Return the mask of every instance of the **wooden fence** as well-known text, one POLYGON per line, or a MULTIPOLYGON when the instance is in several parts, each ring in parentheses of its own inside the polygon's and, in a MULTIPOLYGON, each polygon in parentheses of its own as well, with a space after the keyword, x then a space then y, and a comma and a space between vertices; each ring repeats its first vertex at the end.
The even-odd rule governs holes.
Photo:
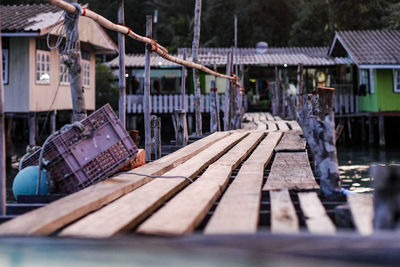
POLYGON ((336 84, 331 87, 335 88, 334 109, 335 113, 340 114, 358 113, 359 111, 359 96, 354 94, 354 88, 352 84, 336 84))
MULTIPOLYGON (((175 109, 180 109, 182 106, 182 100, 181 95, 175 94, 174 95, 151 95, 151 99, 150 112, 155 114, 160 113, 173 113, 175 109)), ((127 95, 127 113, 143 113, 143 95, 127 95)), ((201 111, 206 113, 210 112, 210 94, 200 96, 202 97, 201 106, 201 111)), ((186 95, 186 112, 190 113, 194 113, 194 95, 192 94, 190 95, 186 95)), ((225 94, 218 94, 220 110, 223 112, 225 94)), ((247 97, 246 95, 244 100, 245 106, 245 110, 247 110, 247 97)))

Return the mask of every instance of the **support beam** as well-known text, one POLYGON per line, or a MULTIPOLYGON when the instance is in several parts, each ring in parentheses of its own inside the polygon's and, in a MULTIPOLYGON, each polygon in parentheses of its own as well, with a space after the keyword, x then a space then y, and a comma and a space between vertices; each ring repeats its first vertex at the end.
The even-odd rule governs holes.
POLYGON ((28 119, 29 137, 29 145, 34 146, 36 145, 36 137, 37 129, 36 131, 37 126, 36 121, 36 113, 31 113, 29 119, 28 119))
MULTIPOLYGON (((202 126, 201 103, 201 92, 199 72, 197 69, 193 69, 193 74, 195 94, 195 109, 196 131, 196 136, 202 136, 202 126)), ((202 0, 196 0, 195 8, 194 29, 194 34, 192 46, 192 54, 193 62, 196 63, 198 62, 198 52, 200 37, 201 14, 202 0)))
POLYGON ((55 110, 51 112, 50 115, 50 129, 51 133, 54 133, 56 130, 56 110, 55 110))
POLYGON ((369 115, 368 118, 368 123, 369 139, 369 144, 374 144, 374 133, 373 124, 373 120, 372 116, 369 115))
POLYGON ((385 116, 381 115, 379 117, 379 144, 380 146, 384 146, 386 145, 385 136, 384 118, 384 117, 385 116))
MULTIPOLYGON (((231 82, 230 80, 226 80, 225 96, 224 119, 224 131, 232 130, 231 129, 231 109, 230 111, 231 105, 231 82)), ((232 53, 228 52, 227 56, 226 75, 230 75, 231 71, 232 53)))
MULTIPOLYGON (((145 55, 145 83, 143 103, 144 111, 144 119, 145 137, 145 141, 146 161, 151 160, 151 138, 150 119, 151 121, 150 114, 151 101, 150 94, 150 90, 151 86, 150 81, 150 66, 151 46, 146 44, 145 55)), ((146 36, 151 39, 152 36, 152 15, 147 15, 146 18, 146 36)))
MULTIPOLYGON (((125 35, 121 33, 118 33, 118 39, 119 61, 119 118, 123 126, 126 127, 126 93, 125 60, 125 35)), ((125 25, 124 6, 124 0, 118 0, 118 23, 121 25, 125 25)))

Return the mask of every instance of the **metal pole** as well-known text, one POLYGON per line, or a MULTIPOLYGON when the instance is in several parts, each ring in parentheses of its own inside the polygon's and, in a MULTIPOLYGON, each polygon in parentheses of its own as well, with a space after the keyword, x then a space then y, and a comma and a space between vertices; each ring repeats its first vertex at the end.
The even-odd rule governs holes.
MULTIPOLYGON (((145 143, 146 161, 151 160, 151 130, 150 125, 151 121, 150 112, 151 103, 150 94, 151 85, 150 80, 150 66, 151 46, 146 45, 145 54, 145 77, 144 86, 145 84, 144 93, 143 103, 144 109, 144 115, 145 137, 145 143)), ((151 39, 152 36, 152 15, 147 15, 146 18, 146 36, 151 39)))
MULTIPOLYGON (((5 149, 5 138, 4 133, 5 129, 4 118, 4 98, 3 75, 3 71, 2 64, 0 64, 0 215, 6 215, 6 182, 5 184, 6 177, 6 173, 5 156, 6 158, 5 149)), ((2 53, 2 48, 1 31, 0 34, 0 50, 2 53)), ((0 20, 1 23, 1 17, 0 20)))
MULTIPOLYGON (((119 60, 119 118, 122 124, 126 127, 126 85, 125 54, 125 35, 121 33, 118 33, 118 38, 119 60)), ((118 0, 118 22, 121 26, 125 24, 124 11, 124 0, 118 0)))
MULTIPOLYGON (((78 26, 78 22, 80 14, 76 11, 75 13, 70 13, 66 12, 65 16, 65 20, 67 41, 68 58, 69 64, 68 63, 71 92, 73 109, 73 121, 80 121, 87 117, 85 105, 84 90, 82 85, 81 68, 81 55, 79 37, 78 26)), ((76 3, 78 0, 67 0, 67 2, 72 3, 76 3)))

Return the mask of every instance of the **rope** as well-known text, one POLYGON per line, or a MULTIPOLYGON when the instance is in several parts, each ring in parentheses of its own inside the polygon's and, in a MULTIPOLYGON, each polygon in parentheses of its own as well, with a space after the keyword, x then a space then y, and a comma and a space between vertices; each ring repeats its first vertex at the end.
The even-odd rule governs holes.
MULTIPOLYGON (((78 11, 80 15, 90 18, 107 29, 119 32, 128 36, 138 41, 146 43, 152 46, 152 50, 159 55, 165 59, 175 63, 181 65, 199 70, 217 77, 233 80, 235 79, 233 76, 225 75, 214 71, 204 66, 194 62, 185 60, 172 56, 168 54, 168 50, 150 38, 139 35, 132 31, 129 27, 121 25, 116 24, 107 19, 100 15, 86 8, 81 9, 76 3, 72 4, 66 2, 61 0, 46 0, 49 2, 70 13, 74 14, 78 11)), ((241 88, 239 81, 235 83, 241 88)))

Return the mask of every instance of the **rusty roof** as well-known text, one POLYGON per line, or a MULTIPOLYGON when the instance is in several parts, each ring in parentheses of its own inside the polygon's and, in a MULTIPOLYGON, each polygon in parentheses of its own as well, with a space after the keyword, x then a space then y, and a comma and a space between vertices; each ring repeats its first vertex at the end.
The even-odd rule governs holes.
POLYGON ((336 32, 335 38, 330 49, 329 54, 333 56, 344 56, 346 52, 357 65, 379 65, 388 64, 386 65, 400 64, 400 30, 365 30, 363 31, 342 31, 336 32))
MULTIPOLYGON (((329 47, 283 47, 281 48, 268 48, 266 53, 260 54, 257 53, 255 48, 238 48, 237 52, 234 56, 234 62, 240 64, 249 65, 268 66, 283 65, 296 66, 300 63, 306 66, 329 66, 343 64, 352 64, 352 62, 349 58, 337 57, 330 57, 327 55, 329 47)), ((223 66, 227 64, 227 53, 232 49, 228 48, 200 48, 199 51, 198 60, 200 64, 211 67, 215 64, 218 66, 223 66)), ((125 60, 126 67, 141 68, 145 66, 145 59, 144 54, 127 54, 125 60)), ((178 67, 177 64, 170 62, 159 56, 153 53, 151 57, 151 67, 178 67)), ((118 57, 107 63, 112 67, 118 67, 118 57)), ((188 60, 192 60, 191 49, 187 49, 188 60)), ((182 49, 180 48, 177 55, 173 55, 179 58, 182 58, 182 49)))

